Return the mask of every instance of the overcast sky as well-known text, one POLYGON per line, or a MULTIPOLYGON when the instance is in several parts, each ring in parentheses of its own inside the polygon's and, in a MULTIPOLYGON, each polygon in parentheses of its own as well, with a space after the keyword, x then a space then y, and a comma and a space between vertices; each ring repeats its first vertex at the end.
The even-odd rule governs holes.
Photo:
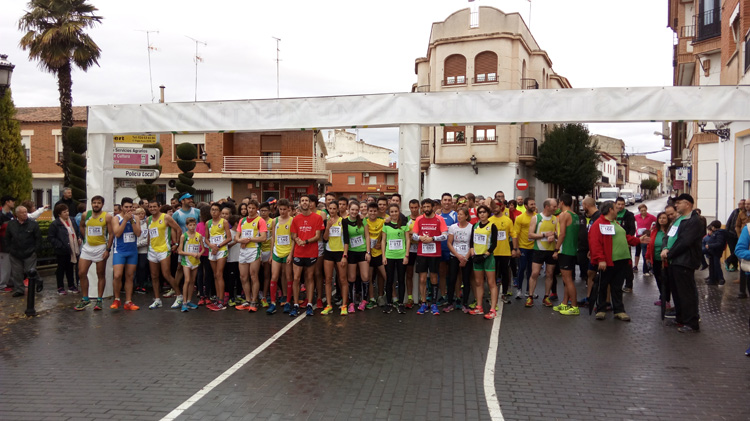
MULTIPOLYGON (((287 97, 406 92, 416 80, 413 60, 426 54, 432 22, 444 21, 450 14, 469 5, 466 0, 381 0, 377 2, 310 0, 243 1, 143 0, 113 1, 91 0, 105 21, 89 33, 103 50, 99 67, 73 73, 73 105, 83 105, 152 102, 146 31, 159 31, 151 34, 151 70, 154 96, 158 102, 158 85, 166 85, 166 101, 193 101, 195 93, 195 43, 188 36, 208 44, 198 46, 198 101, 276 97, 276 37, 280 38, 280 96, 287 97)), ((548 52, 555 72, 569 79, 573 87, 671 86, 672 82, 672 32, 667 27, 667 6, 665 1, 637 0, 622 2, 596 0, 512 0, 480 0, 479 5, 496 7, 503 11, 520 13, 541 48, 548 52)), ((17 45, 22 34, 16 26, 26 7, 27 0, 2 0, 0 19, 0 49, 16 67, 13 77, 13 97, 17 106, 59 106, 55 77, 40 70, 17 45)), ((660 123, 626 124, 590 124, 590 132, 624 139, 628 151, 658 151, 664 142, 652 132, 661 130, 660 123)), ((360 137, 368 142, 398 149, 397 129, 360 130, 360 137)), ((668 152, 648 156, 666 161, 668 152)))

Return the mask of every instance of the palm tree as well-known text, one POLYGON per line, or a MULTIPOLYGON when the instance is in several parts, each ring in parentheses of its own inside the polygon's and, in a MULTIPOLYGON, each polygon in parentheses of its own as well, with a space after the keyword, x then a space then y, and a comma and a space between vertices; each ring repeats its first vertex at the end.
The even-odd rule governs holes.
POLYGON ((30 59, 39 61, 40 68, 57 76, 61 116, 63 152, 62 166, 64 174, 64 185, 69 187, 70 181, 69 165, 70 159, 70 150, 67 139, 67 129, 73 126, 72 83, 71 73, 73 65, 85 71, 93 65, 98 65, 101 49, 84 31, 100 23, 103 18, 94 14, 98 9, 83 0, 29 0, 28 9, 18 22, 19 30, 26 32, 19 44, 23 50, 28 50, 30 59))

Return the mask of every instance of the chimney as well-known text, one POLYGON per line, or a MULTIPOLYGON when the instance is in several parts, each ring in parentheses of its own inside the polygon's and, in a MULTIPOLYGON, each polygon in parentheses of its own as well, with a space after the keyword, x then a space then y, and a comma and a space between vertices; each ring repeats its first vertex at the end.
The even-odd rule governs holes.
POLYGON ((160 90, 160 98, 159 103, 164 103, 165 101, 165 88, 164 84, 159 86, 160 90))

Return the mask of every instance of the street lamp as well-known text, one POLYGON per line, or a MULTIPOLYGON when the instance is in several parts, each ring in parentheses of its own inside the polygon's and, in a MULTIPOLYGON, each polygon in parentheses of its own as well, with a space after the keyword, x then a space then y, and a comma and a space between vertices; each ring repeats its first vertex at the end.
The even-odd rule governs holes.
POLYGON ((472 155, 470 159, 471 165, 476 175, 478 172, 477 159, 475 155, 472 155))
POLYGON ((15 66, 8 61, 7 58, 8 56, 5 54, 0 54, 0 95, 4 95, 6 89, 10 86, 11 82, 11 77, 15 66))
POLYGON ((207 154, 205 150, 206 149, 202 150, 200 154, 200 158, 204 164, 206 164, 207 167, 210 172, 211 170, 211 165, 208 161, 207 163, 207 154))
POLYGON ((699 121, 698 125, 702 133, 709 133, 717 135, 721 139, 719 140, 725 141, 729 140, 730 134, 730 128, 717 128, 720 126, 716 124, 717 129, 705 129, 707 122, 703 121, 699 121))

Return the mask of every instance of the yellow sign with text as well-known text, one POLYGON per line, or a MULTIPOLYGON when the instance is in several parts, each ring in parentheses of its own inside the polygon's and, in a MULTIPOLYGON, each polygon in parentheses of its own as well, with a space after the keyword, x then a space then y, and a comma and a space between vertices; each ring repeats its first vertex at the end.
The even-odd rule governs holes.
POLYGON ((114 135, 112 140, 116 143, 122 143, 145 144, 153 144, 157 143, 157 135, 114 135))

